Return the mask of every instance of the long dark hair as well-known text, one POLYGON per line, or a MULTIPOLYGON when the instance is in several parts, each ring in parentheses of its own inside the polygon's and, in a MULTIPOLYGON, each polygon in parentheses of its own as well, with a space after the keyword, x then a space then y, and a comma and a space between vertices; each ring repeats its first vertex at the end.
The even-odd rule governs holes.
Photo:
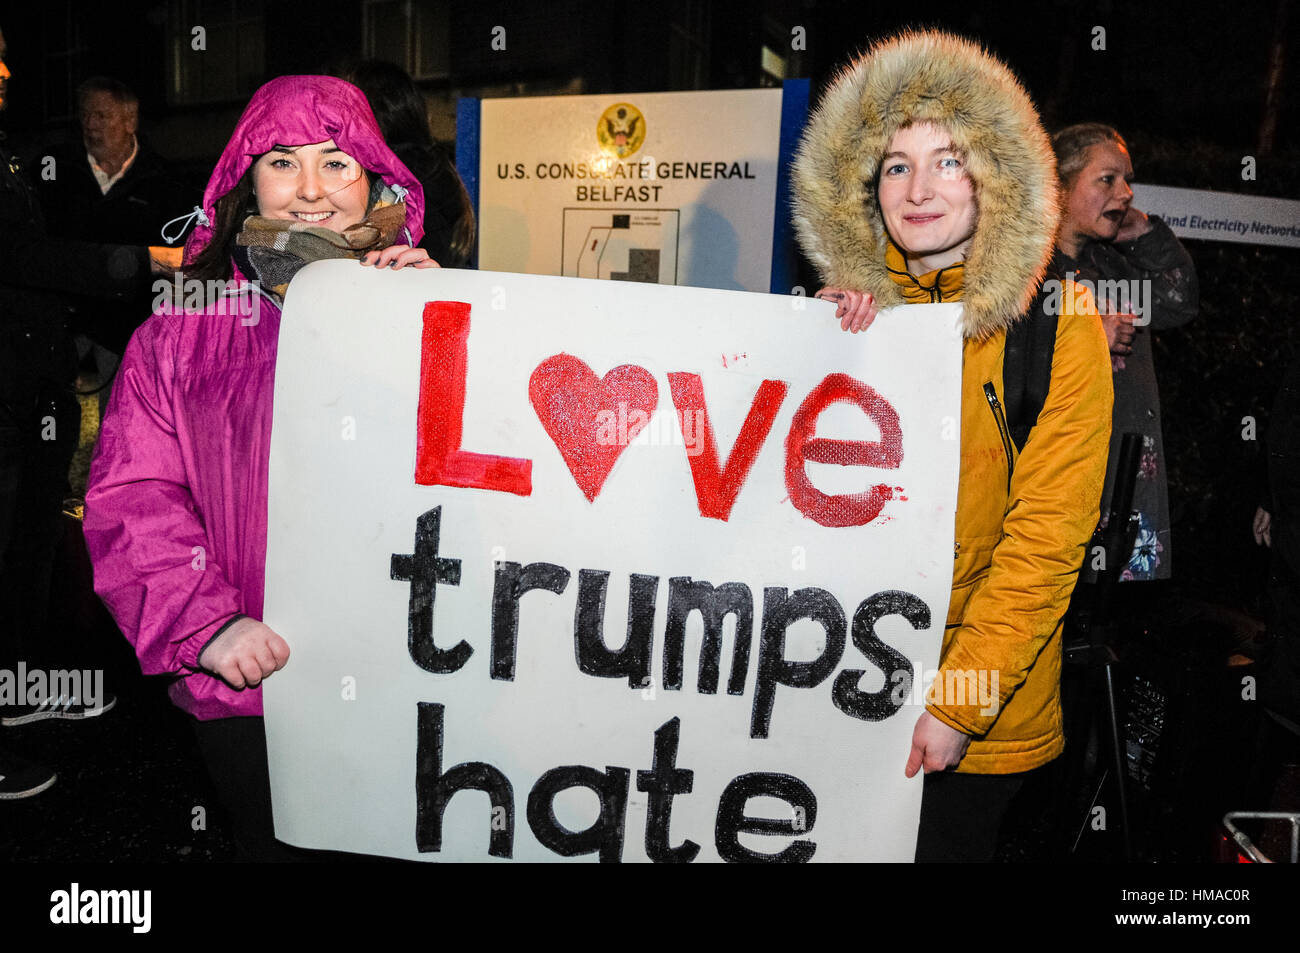
POLYGON ((408 74, 394 64, 377 60, 366 60, 358 63, 345 77, 365 93, 386 141, 391 148, 402 146, 433 149, 435 145, 428 122, 424 98, 408 74))
POLYGON ((473 253, 476 230, 473 207, 466 189, 455 168, 447 149, 435 141, 430 131, 424 98, 409 75, 395 64, 377 60, 364 60, 345 71, 343 77, 361 89, 367 97, 386 142, 400 158, 417 153, 432 170, 432 174, 421 178, 426 182, 441 180, 453 191, 452 195, 425 195, 426 207, 436 207, 452 226, 448 242, 453 255, 460 261, 467 261, 473 253))
POLYGON ((246 219, 258 211, 253 185, 252 168, 251 164, 244 174, 232 189, 216 201, 212 235, 206 246, 185 270, 186 276, 203 281, 215 280, 228 281, 233 274, 232 255, 236 238, 246 219))

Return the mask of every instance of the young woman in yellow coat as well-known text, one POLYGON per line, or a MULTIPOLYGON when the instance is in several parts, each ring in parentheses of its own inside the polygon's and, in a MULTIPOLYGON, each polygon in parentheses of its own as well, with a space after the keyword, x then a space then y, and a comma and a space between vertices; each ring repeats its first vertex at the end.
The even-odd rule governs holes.
POLYGON ((828 286, 818 296, 836 299, 845 330, 865 330, 878 309, 909 303, 961 301, 964 305, 961 446, 952 591, 936 687, 952 683, 946 672, 984 672, 997 689, 994 710, 934 695, 917 722, 905 773, 926 771, 917 859, 989 860, 996 849, 998 827, 1026 772, 1052 761, 1064 748, 1059 696, 1063 617, 1096 522, 1108 448, 1112 395, 1106 340, 1090 296, 1069 284, 1048 285, 1047 309, 1057 317, 1049 390, 1033 427, 1019 452, 1009 435, 1003 395, 1003 361, 1009 327, 1024 319, 1049 269, 1058 217, 1057 180, 1051 144, 1025 91, 1007 68, 969 40, 923 31, 885 40, 844 70, 823 97, 805 132, 794 170, 795 220, 802 246, 828 286))

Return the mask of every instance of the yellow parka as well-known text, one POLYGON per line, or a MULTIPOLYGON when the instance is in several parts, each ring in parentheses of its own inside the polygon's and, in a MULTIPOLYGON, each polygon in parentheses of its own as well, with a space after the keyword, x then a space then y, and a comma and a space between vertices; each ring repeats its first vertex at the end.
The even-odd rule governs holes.
POLYGON ((1059 315, 1049 394, 1022 451, 1018 454, 1006 428, 1002 395, 1006 330, 1023 315, 1042 281, 1052 251, 1058 215, 1055 164, 1048 139, 1026 93, 1008 69, 973 43, 945 33, 909 33, 879 45, 844 70, 824 96, 805 132, 793 173, 795 221, 802 245, 828 285, 870 291, 880 306, 958 299, 964 304, 961 445, 952 593, 935 686, 940 693, 926 708, 945 723, 974 737, 957 771, 998 775, 1029 770, 1054 759, 1064 748, 1059 696, 1063 617, 1097 519, 1108 449, 1112 395, 1110 363, 1104 335, 1088 292, 1067 283, 1058 287, 1059 315), (895 132, 916 121, 930 121, 947 130, 975 186, 980 218, 959 278, 952 273, 910 276, 888 238, 875 194, 879 165, 895 132), (984 707, 973 690, 959 705, 961 691, 980 677, 997 686, 995 704, 984 707))

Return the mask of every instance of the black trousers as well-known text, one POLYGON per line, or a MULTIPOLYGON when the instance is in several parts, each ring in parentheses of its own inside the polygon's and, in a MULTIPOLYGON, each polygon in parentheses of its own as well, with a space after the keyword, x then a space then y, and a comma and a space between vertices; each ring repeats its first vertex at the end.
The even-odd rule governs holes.
POLYGON ((1028 773, 997 775, 960 774, 953 772, 933 772, 925 776, 917 846, 915 860, 919 863, 948 862, 969 863, 992 862, 999 842, 999 832, 1011 801, 1023 785, 1028 773))
POLYGON ((394 859, 354 853, 296 848, 275 839, 264 718, 246 716, 192 722, 200 751, 223 806, 231 821, 236 848, 236 860, 248 862, 388 862, 394 859))
POLYGON ((72 390, 46 385, 20 408, 0 405, 0 668, 13 670, 20 659, 30 667, 55 667, 59 649, 50 645, 46 630, 55 555, 64 535, 61 512, 67 485, 68 468, 79 439, 80 407, 72 390))
POLYGON ((264 720, 260 717, 233 717, 204 721, 194 720, 193 724, 199 748, 218 795, 231 822, 238 860, 256 862, 291 862, 304 859, 303 852, 275 840, 274 834, 264 720))

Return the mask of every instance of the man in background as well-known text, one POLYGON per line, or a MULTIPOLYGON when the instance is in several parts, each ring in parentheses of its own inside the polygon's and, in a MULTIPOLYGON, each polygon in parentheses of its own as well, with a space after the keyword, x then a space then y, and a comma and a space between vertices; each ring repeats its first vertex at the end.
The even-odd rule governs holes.
MULTIPOLYGON (((139 105, 137 94, 118 80, 98 75, 82 82, 77 91, 81 139, 51 148, 33 173, 50 236, 98 243, 152 246, 163 244, 162 228, 169 221, 184 215, 199 201, 172 173, 167 162, 138 137, 139 105)), ((78 352, 88 379, 98 384, 109 380, 132 332, 151 312, 151 295, 146 291, 106 307, 100 302, 73 302, 78 352)), ((181 244, 183 237, 176 235, 169 245, 181 244)), ((106 403, 107 388, 103 389, 101 404, 106 403)))
POLYGON ((42 163, 54 165, 47 171, 42 168, 38 183, 50 234, 98 242, 151 245, 160 243, 162 226, 197 204, 199 196, 191 194, 172 173, 168 163, 138 137, 139 105, 135 93, 118 80, 100 76, 85 80, 77 89, 81 140, 52 148, 42 163))
MULTIPOLYGON (((153 274, 170 275, 171 251, 139 244, 105 244, 50 237, 28 170, 0 133, 0 669, 15 672, 20 661, 29 669, 52 667, 54 650, 47 624, 54 558, 63 531, 61 515, 69 462, 79 438, 80 408, 72 387, 77 374, 77 356, 70 332, 69 294, 111 306, 150 292, 153 274)), ((7 736, 17 726, 49 718, 80 719, 100 714, 113 704, 108 695, 91 704, 80 698, 0 700, 0 722, 7 736)), ((5 747, 0 747, 0 800, 32 796, 54 783, 54 773, 5 747)), ((11 79, 5 35, 0 30, 0 116, 8 104, 11 79)))

